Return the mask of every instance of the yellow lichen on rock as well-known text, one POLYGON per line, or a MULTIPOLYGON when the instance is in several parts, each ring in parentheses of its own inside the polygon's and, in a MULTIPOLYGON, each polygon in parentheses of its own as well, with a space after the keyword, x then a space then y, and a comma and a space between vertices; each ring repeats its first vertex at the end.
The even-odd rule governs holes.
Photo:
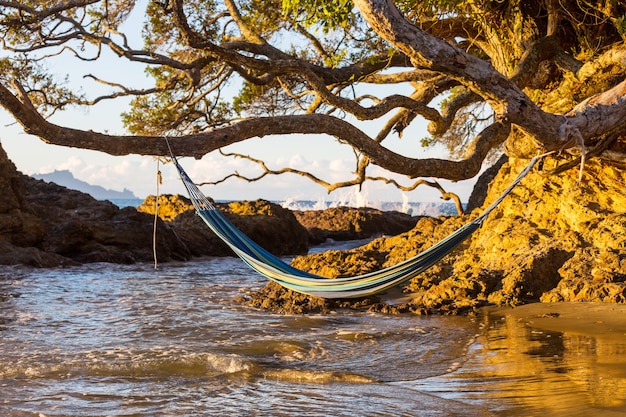
POLYGON ((182 195, 178 194, 173 195, 169 194, 158 195, 158 199, 153 195, 149 195, 140 206, 137 207, 137 211, 154 215, 156 209, 158 210, 158 214, 161 219, 166 221, 170 221, 177 217, 178 215, 194 208, 190 200, 182 195), (158 201, 158 206, 155 204, 158 201))
MULTIPOLYGON (((573 169, 557 175, 548 175, 538 170, 533 171, 511 192, 471 238, 435 265, 406 284, 403 291, 410 297, 406 310, 422 313, 432 311, 456 313, 487 304, 514 305, 540 301, 599 301, 619 303, 626 302, 626 192, 624 170, 594 161, 586 163, 582 181, 578 181, 578 169, 573 169)), ((394 237, 378 239, 362 247, 347 252, 333 251, 298 258, 293 262, 297 267, 333 277, 368 272, 394 264, 421 252, 476 216, 508 186, 528 161, 510 159, 491 183, 484 206, 465 216, 421 219, 411 231, 394 237)), ((556 160, 546 160, 543 165, 551 170, 556 160)))

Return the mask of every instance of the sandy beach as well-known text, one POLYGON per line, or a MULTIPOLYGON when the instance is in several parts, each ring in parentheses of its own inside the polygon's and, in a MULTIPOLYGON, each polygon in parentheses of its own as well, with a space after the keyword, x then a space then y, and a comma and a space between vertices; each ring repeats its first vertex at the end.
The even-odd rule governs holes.
POLYGON ((626 305, 620 304, 589 302, 580 303, 565 302, 561 303, 533 303, 512 308, 500 307, 487 307, 486 310, 490 313, 502 314, 514 317, 532 327, 550 331, 561 332, 606 338, 607 337, 623 338, 626 343, 626 305))

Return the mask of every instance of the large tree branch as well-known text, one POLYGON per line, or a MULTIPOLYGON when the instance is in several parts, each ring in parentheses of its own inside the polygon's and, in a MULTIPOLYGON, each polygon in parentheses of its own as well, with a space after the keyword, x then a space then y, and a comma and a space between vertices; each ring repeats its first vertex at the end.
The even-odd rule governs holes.
POLYGON ((407 21, 393 4, 391 0, 355 0, 356 5, 370 26, 382 37, 409 57, 416 67, 429 69, 445 73, 458 80, 487 101, 493 109, 498 119, 505 120, 515 124, 531 135, 544 147, 550 150, 557 149, 570 142, 574 129, 586 140, 603 134, 622 124, 626 114, 626 106, 620 104, 626 97, 626 92, 621 86, 616 86, 611 93, 604 93, 595 98, 594 106, 585 106, 578 112, 573 112, 565 116, 547 113, 542 110, 512 81, 494 69, 489 63, 471 55, 439 38, 434 37, 407 21), (598 120, 603 117, 603 122, 595 125, 590 124, 589 120, 598 120))
POLYGON ((203 38, 191 28, 184 10, 184 0, 173 0, 173 9, 176 23, 186 43, 191 47, 198 50, 203 50, 214 58, 230 64, 235 68, 242 70, 240 74, 251 81, 254 79, 242 69, 247 69, 270 75, 270 79, 280 75, 284 75, 286 70, 292 71, 305 69, 311 71, 321 78, 326 85, 340 84, 360 79, 390 66, 410 66, 407 57, 400 53, 385 54, 378 54, 356 63, 342 68, 328 68, 298 59, 274 47, 268 43, 246 43, 246 47, 242 48, 241 42, 228 43, 223 46, 218 45, 211 41, 203 38), (254 56, 240 54, 240 49, 248 52, 254 56))
MULTIPOLYGON (((363 153, 374 163, 387 170, 412 177, 434 177, 458 180, 471 178, 479 172, 482 162, 489 151, 504 141, 509 133, 509 126, 504 124, 494 124, 484 130, 469 148, 466 160, 454 161, 435 158, 415 159, 402 156, 382 146, 361 130, 347 122, 332 116, 320 114, 306 114, 286 116, 264 117, 245 120, 232 125, 210 131, 178 137, 173 137, 169 139, 173 152, 179 156, 192 156, 199 158, 208 153, 226 146, 252 138, 270 135, 321 134, 333 136, 349 144, 363 153)), ((45 120, 36 110, 19 84, 14 80, 14 88, 18 91, 16 96, 5 86, 0 83, 0 104, 14 116, 26 132, 37 136, 49 143, 67 147, 73 147, 100 151, 113 155, 122 155, 133 154, 167 156, 169 151, 163 136, 136 136, 110 135, 58 126, 45 120)))
MULTIPOLYGON (((70 10, 81 7, 85 7, 99 2, 102 0, 67 0, 53 6, 41 10, 37 10, 20 2, 0 0, 0 7, 12 8, 28 14, 33 17, 28 21, 35 22, 39 22, 49 17, 60 13, 67 10, 70 10)), ((21 19, 17 19, 13 21, 9 21, 6 23, 21 24, 25 22, 21 19)))
POLYGON ((589 98, 580 103, 566 115, 568 118, 568 125, 576 128, 582 134, 584 139, 599 137, 607 133, 615 127, 626 124, 626 79, 613 88, 589 98))
POLYGON ((576 74, 583 64, 565 53, 557 41, 554 36, 548 36, 540 39, 532 44, 521 58, 513 73, 510 78, 511 82, 515 83, 519 88, 525 88, 536 75, 540 62, 548 60, 553 60, 564 66, 573 73, 576 74))
POLYGON ((403 191, 414 191, 418 186, 425 185, 437 189, 441 194, 441 199, 445 201, 452 199, 455 205, 458 214, 460 215, 464 214, 463 205, 459 196, 452 192, 447 191, 436 181, 431 181, 423 179, 419 179, 409 186, 403 186, 393 179, 382 177, 373 177, 367 176, 366 179, 372 181, 381 181, 390 184, 403 191))
POLYGON ((399 107, 410 109, 436 124, 440 124, 443 120, 438 111, 424 104, 409 97, 397 94, 388 96, 383 99, 376 105, 369 107, 360 106, 357 102, 331 93, 320 79, 311 71, 304 69, 302 74, 326 103, 347 111, 356 117, 361 120, 372 120, 378 118, 392 110, 399 107))

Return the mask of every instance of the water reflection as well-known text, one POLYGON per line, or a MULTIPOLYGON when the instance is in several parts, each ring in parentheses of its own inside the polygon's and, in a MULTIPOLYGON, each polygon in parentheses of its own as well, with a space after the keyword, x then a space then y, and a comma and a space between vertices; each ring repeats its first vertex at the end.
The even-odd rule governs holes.
POLYGON ((465 364, 457 372, 416 382, 414 388, 447 398, 481 404, 498 415, 515 416, 555 416, 626 415, 626 320, 620 319, 626 311, 625 306, 565 304, 526 306, 520 309, 486 311, 481 320, 482 331, 465 364))

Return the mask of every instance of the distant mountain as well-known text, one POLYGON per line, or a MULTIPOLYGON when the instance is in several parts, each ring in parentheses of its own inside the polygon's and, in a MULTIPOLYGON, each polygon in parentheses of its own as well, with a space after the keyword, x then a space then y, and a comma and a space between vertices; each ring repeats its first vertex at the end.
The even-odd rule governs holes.
POLYGON ((86 182, 76 179, 70 171, 66 170, 61 170, 46 174, 38 174, 32 175, 33 178, 43 180, 47 182, 52 182, 70 189, 74 189, 89 194, 99 200, 124 199, 138 199, 130 190, 126 189, 122 191, 109 190, 97 185, 92 185, 86 182))

